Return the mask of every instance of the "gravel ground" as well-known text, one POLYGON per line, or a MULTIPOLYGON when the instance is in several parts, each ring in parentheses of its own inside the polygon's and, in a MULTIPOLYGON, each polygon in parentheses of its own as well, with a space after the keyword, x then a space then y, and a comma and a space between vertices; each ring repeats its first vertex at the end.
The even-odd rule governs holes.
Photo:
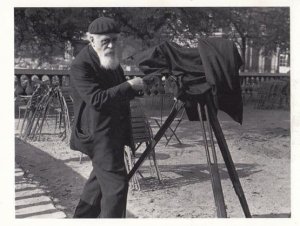
MULTIPOLYGON (((236 123, 223 113, 219 112, 219 119, 241 182, 251 212, 254 217, 287 218, 291 217, 290 152, 290 112, 282 110, 258 110, 248 105, 244 112, 244 122, 242 126, 236 123)), ((206 162, 205 151, 202 144, 200 127, 197 123, 184 120, 178 129, 177 134, 183 144, 179 145, 174 138, 167 147, 163 138, 156 148, 156 154, 160 171, 164 183, 159 184, 157 178, 150 173, 150 163, 147 159, 140 169, 142 179, 138 174, 141 191, 131 190, 128 197, 128 217, 137 218, 216 218, 216 213, 210 179, 206 162)), ((81 164, 79 161, 80 153, 70 150, 65 142, 56 135, 43 135, 40 141, 30 141, 24 142, 17 137, 18 130, 16 132, 16 161, 24 170, 32 175, 37 182, 47 191, 55 207, 59 210, 64 212, 69 219, 72 215, 83 186, 91 170, 91 164, 88 158, 84 155, 81 164)), ((233 218, 240 218, 244 217, 239 201, 234 191, 221 156, 217 149, 220 173, 228 217, 233 218)), ((158 129, 153 126, 154 132, 158 129)))

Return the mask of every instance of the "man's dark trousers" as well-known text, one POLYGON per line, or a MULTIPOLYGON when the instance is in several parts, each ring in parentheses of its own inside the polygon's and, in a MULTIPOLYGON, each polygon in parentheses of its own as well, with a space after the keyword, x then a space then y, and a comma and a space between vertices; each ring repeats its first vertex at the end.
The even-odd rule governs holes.
POLYGON ((121 148, 113 153, 111 153, 103 159, 103 155, 100 150, 93 155, 92 159, 91 157, 93 169, 86 183, 78 205, 77 206, 74 214, 74 218, 124 218, 126 215, 126 208, 128 185, 127 174, 124 161, 124 149, 121 148), (111 165, 112 161, 114 165, 111 165))

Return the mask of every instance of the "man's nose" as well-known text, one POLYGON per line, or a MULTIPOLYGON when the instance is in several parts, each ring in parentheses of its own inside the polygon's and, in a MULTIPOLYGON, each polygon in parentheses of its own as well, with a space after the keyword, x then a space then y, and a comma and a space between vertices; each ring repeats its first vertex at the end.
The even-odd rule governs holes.
POLYGON ((109 48, 113 48, 114 47, 114 43, 113 42, 109 42, 107 46, 109 48))

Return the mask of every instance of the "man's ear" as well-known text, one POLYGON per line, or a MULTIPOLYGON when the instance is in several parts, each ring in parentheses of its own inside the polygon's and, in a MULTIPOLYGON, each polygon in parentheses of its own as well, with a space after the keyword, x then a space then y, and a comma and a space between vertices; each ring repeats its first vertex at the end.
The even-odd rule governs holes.
POLYGON ((90 36, 90 42, 93 43, 94 43, 94 37, 92 36, 90 36))

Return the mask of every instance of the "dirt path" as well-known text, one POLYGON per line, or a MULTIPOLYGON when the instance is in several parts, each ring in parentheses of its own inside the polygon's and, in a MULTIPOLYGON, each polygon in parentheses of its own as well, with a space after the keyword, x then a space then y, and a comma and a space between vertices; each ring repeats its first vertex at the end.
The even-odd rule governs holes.
MULTIPOLYGON (((288 111, 255 110, 251 107, 246 107, 244 115, 244 122, 243 126, 236 124, 225 114, 219 114, 219 118, 245 193, 251 213, 256 217, 289 217, 291 212, 290 207, 290 120, 288 111)), ((159 143, 156 150, 159 166, 163 179, 163 184, 159 184, 156 178, 151 176, 149 168, 149 161, 146 161, 140 170, 144 178, 139 180, 141 187, 141 191, 129 191, 128 203, 129 216, 143 218, 155 217, 159 218, 184 217, 210 218, 216 216, 209 174, 207 168, 205 152, 201 142, 200 126, 194 122, 183 121, 177 133, 183 143, 179 146, 174 139, 166 148, 164 140, 159 143)), ((44 142, 32 142, 24 143, 16 137, 16 162, 31 173, 39 183, 46 187, 53 200, 54 205, 71 217, 86 179, 91 169, 90 161, 85 157, 80 165, 79 160, 80 153, 69 150, 65 143, 60 141, 57 136, 46 136, 42 138, 44 142)), ((243 217, 243 213, 234 191, 220 154, 218 157, 225 200, 229 217, 243 217)))

